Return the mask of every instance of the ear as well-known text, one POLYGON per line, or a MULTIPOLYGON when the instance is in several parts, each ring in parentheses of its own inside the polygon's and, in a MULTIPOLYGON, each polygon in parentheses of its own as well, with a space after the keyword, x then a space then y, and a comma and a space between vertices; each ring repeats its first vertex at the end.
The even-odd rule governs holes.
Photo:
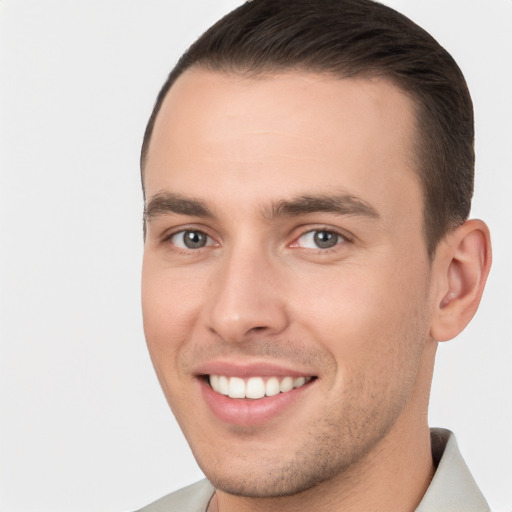
POLYGON ((447 341, 458 335, 467 325, 473 317, 479 305, 492 261, 489 229, 483 221, 477 220, 470 220, 453 230, 439 245, 433 263, 433 277, 435 281, 434 296, 434 308, 430 334, 436 341, 447 341))

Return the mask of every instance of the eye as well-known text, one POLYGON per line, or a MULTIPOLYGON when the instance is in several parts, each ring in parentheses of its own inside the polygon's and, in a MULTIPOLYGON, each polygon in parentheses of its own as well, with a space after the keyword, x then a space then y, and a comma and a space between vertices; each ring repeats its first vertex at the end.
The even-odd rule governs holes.
POLYGON ((328 249, 334 247, 345 240, 343 236, 334 231, 326 230, 312 230, 301 235, 294 244, 297 247, 312 249, 328 249))
POLYGON ((205 233, 201 231, 195 230, 184 230, 173 234, 169 239, 172 244, 178 248, 188 250, 200 249, 204 247, 215 245, 214 240, 205 233))

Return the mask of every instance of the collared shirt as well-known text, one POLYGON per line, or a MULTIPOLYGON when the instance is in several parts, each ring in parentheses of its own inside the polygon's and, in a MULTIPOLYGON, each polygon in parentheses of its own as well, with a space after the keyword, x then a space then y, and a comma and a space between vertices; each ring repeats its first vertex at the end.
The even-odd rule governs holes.
MULTIPOLYGON (((490 508, 475 482, 460 453, 453 433, 444 429, 431 429, 431 437, 432 453, 434 464, 437 468, 428 489, 415 512, 490 512, 490 508)), ((205 512, 214 493, 214 487, 206 480, 201 481, 179 490, 143 508, 138 512, 205 512)))

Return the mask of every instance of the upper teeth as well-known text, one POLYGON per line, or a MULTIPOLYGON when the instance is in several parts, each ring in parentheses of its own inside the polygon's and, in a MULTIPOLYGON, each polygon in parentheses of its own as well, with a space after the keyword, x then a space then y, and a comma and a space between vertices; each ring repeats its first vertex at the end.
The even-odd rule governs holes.
POLYGON ((209 381, 211 386, 214 391, 233 398, 246 398, 257 399, 266 396, 273 396, 282 392, 286 392, 304 385, 311 378, 301 377, 272 377, 265 379, 261 377, 252 377, 245 380, 238 377, 230 377, 215 375, 209 375, 209 381))

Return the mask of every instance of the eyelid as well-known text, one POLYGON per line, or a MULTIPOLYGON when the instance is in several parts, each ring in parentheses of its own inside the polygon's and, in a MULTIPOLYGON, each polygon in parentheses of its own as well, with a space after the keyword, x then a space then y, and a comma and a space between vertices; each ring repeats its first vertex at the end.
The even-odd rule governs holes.
POLYGON ((170 243, 177 251, 190 252, 197 252, 198 250, 220 245, 219 244, 215 237, 205 227, 194 225, 181 225, 168 230, 162 235, 161 240, 162 244, 170 243), (202 247, 194 249, 192 248, 180 247, 172 242, 173 237, 184 233, 186 232, 196 232, 204 234, 208 238, 206 245, 202 247))
POLYGON ((294 237, 292 242, 288 247, 316 251, 324 253, 329 251, 336 250, 338 247, 347 243, 353 243, 354 237, 349 233, 342 229, 324 225, 310 226, 302 227, 300 232, 294 237), (315 248, 305 247, 301 247, 298 243, 299 239, 306 235, 315 232, 326 232, 335 234, 341 238, 334 246, 327 248, 323 248, 319 247, 315 248))
MULTIPOLYGON (((334 227, 329 225, 313 225, 309 224, 295 228, 295 234, 292 235, 292 242, 287 245, 294 249, 301 249, 325 253, 335 250, 341 246, 355 241, 355 236, 345 230, 338 227, 334 227), (310 233, 323 231, 333 233, 337 235, 341 238, 336 245, 329 248, 314 248, 302 247, 298 244, 298 240, 302 237, 310 233)), ((217 239, 218 237, 211 233, 211 230, 204 226, 193 225, 184 225, 176 226, 165 231, 160 238, 162 244, 171 244, 177 251, 190 252, 197 252, 201 249, 209 248, 221 245, 217 239), (172 237, 188 231, 191 232, 199 232, 208 237, 209 241, 205 246, 196 249, 188 248, 182 248, 171 242, 172 237)))

